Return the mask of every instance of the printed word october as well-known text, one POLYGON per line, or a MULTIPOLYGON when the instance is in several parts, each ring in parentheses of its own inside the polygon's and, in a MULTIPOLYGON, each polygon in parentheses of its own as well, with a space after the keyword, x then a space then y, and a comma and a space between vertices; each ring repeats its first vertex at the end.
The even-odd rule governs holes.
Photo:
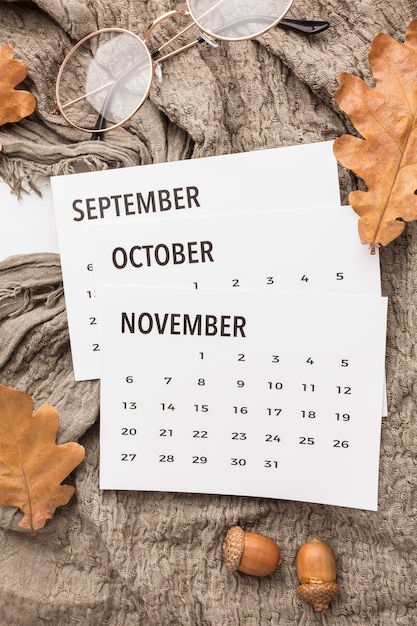
POLYGON ((128 250, 122 247, 115 247, 112 253, 112 262, 115 268, 122 269, 129 265, 135 268, 150 267, 153 265, 165 266, 170 264, 179 265, 186 263, 196 263, 215 262, 212 253, 213 249, 213 245, 211 241, 193 241, 184 243, 178 242, 173 242, 168 244, 160 243, 155 245, 151 244, 134 245, 128 250))

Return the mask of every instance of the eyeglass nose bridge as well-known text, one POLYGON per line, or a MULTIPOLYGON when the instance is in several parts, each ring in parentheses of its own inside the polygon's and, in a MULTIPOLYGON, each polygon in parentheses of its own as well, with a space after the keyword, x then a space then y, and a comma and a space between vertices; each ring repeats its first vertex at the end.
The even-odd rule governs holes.
POLYGON ((147 29, 145 34, 144 41, 151 53, 152 58, 154 62, 159 63, 184 51, 194 46, 198 43, 203 40, 215 47, 218 45, 217 41, 202 31, 189 11, 179 10, 172 10, 155 19, 147 29), (190 23, 177 33, 170 39, 162 44, 153 49, 150 43, 153 29, 165 21, 177 16, 190 18, 190 23), (174 43, 183 35, 189 31, 192 27, 197 27, 199 35, 196 39, 160 57, 162 50, 174 43))
MULTIPOLYGON (((163 22, 167 20, 177 16, 190 17, 190 13, 188 11, 178 10, 171 10, 160 16, 153 21, 147 29, 145 35, 144 41, 148 44, 150 43, 152 33, 153 29, 163 22)), ((193 24, 186 28, 189 28, 195 24, 193 20, 193 24)))

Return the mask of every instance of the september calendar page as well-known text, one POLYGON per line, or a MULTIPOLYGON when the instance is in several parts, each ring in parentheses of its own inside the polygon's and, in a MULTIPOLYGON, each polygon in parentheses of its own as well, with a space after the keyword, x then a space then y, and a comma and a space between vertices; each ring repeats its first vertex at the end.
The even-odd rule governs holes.
POLYGON ((76 380, 100 378, 100 325, 98 321, 97 282, 92 253, 92 234, 100 224, 112 221, 114 225, 126 223, 135 229, 147 220, 193 215, 238 213, 247 211, 292 209, 336 205, 340 203, 337 164, 332 151, 332 142, 317 143, 182 161, 52 177, 51 182, 63 275, 74 371, 76 380))
POLYGON ((197 492, 278 498, 377 510, 379 450, 383 387, 387 299, 367 295, 347 296, 327 294, 283 294, 264 291, 105 286, 100 293, 102 328, 101 488, 197 492))

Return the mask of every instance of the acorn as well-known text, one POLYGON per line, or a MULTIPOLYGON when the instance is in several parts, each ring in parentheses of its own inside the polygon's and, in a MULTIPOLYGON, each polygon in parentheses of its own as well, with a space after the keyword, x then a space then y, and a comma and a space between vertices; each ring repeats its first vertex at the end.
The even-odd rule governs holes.
POLYGON ((303 599, 311 604, 315 611, 322 612, 328 608, 330 603, 339 593, 339 587, 336 581, 336 560, 333 552, 329 545, 315 538, 301 546, 297 554, 296 561, 297 574, 301 584, 298 588, 298 593, 303 599))
POLYGON ((223 544, 223 553, 226 566, 229 571, 239 571, 246 574, 254 576, 268 576, 274 572, 281 562, 281 554, 279 546, 270 538, 263 535, 245 531, 239 526, 234 526, 229 529, 223 544))

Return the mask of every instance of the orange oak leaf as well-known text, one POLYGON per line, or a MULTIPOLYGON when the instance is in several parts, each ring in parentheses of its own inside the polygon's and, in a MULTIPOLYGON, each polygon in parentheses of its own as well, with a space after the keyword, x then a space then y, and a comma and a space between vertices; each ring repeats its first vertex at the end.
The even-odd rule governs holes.
POLYGON ((59 446, 55 443, 58 426, 58 414, 52 405, 42 405, 32 416, 34 404, 32 398, 27 393, 0 385, 0 506, 17 506, 24 514, 19 526, 34 533, 44 527, 47 520, 52 518, 57 507, 67 504, 75 491, 74 486, 60 484, 81 462, 85 454, 84 447, 72 441, 59 446))
POLYGON ((349 203, 360 217, 358 226, 361 243, 369 244, 371 253, 381 246, 387 245, 403 232, 406 223, 417 219, 417 19, 410 23, 403 44, 383 33, 379 33, 372 41, 369 52, 369 63, 375 83, 373 88, 358 77, 344 72, 339 77, 340 88, 335 93, 336 102, 347 115, 362 137, 356 137, 347 134, 337 138, 334 143, 334 154, 340 163, 363 179, 368 191, 355 190, 349 194, 349 203))
POLYGON ((35 111, 36 101, 34 97, 29 91, 23 90, 18 90, 14 89, 27 77, 28 64, 23 60, 13 58, 13 49, 10 45, 6 44, 0 47, 0 125, 12 122, 17 122, 35 111))

